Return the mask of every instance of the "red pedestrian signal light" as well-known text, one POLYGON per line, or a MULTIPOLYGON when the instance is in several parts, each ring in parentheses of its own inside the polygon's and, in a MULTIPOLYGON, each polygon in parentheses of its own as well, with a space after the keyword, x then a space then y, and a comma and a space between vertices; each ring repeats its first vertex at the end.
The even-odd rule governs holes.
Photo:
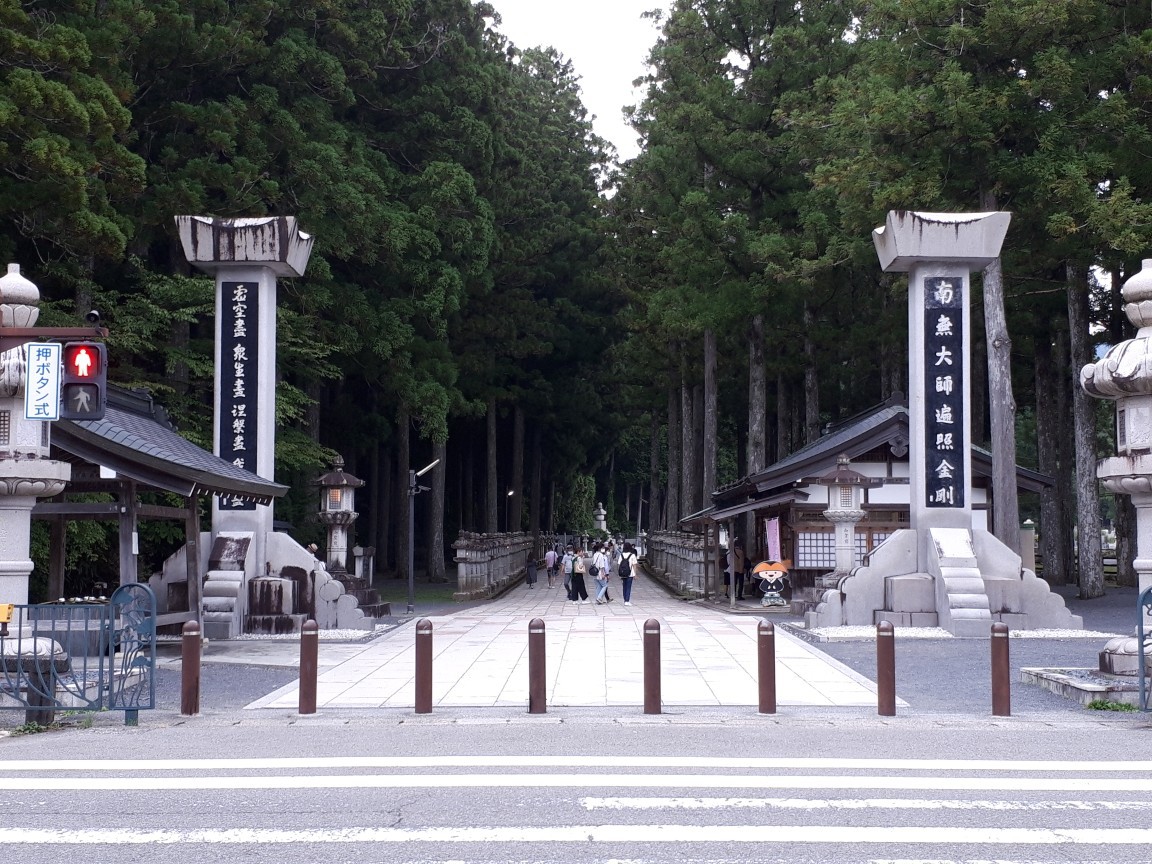
POLYGON ((70 420, 103 420, 106 408, 106 345, 96 342, 71 342, 65 344, 63 354, 63 369, 60 418, 70 420))

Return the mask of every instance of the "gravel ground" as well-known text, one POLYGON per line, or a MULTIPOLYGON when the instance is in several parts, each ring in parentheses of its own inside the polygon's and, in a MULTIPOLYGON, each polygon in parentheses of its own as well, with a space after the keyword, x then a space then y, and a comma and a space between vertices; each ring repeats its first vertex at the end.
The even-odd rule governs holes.
MULTIPOLYGON (((991 711, 990 648, 988 640, 944 638, 940 639, 901 639, 899 627, 895 632, 897 696, 908 702, 912 711, 927 713, 962 713, 991 711)), ((1011 697, 1013 713, 1052 712, 1081 712, 1086 710, 1076 703, 1036 686, 1019 684, 1019 671, 1021 667, 1095 668, 1106 638, 1011 638, 1009 650, 1013 684, 1011 697)), ((1134 632, 1136 617, 1136 590, 1110 588, 1105 597, 1087 601, 1077 599, 1073 588, 1058 587, 1072 613, 1083 616, 1085 630, 1122 634, 1134 632)), ((874 637, 857 641, 819 642, 816 647, 873 681, 876 671, 876 650, 874 637)))

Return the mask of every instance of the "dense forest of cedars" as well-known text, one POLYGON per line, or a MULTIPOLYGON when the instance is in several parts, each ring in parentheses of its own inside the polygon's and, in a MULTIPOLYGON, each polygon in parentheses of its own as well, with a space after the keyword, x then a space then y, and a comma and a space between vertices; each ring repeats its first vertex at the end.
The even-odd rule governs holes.
MULTIPOLYGON (((879 271, 868 235, 890 209, 1012 211, 1003 259, 975 280, 973 437, 996 454, 1000 473, 1018 461, 1059 479, 1042 501, 997 500, 995 531, 1008 534, 1025 515, 1039 522, 1048 579, 1073 578, 1072 527, 1095 537, 1103 511, 1129 537, 1130 504, 1100 499, 1093 473, 1097 453, 1111 450, 1109 408, 1086 399, 1075 381, 1098 344, 1130 337, 1118 289, 1152 245, 1152 8, 1124 0, 677 0, 662 14, 643 103, 628 109, 643 150, 623 165, 594 133, 580 98, 579 71, 552 49, 512 45, 501 35, 497 4, 451 0, 0 0, 0 251, 41 287, 44 326, 72 325, 90 307, 104 312, 114 381, 152 391, 191 439, 211 448, 212 281, 183 262, 172 216, 294 215, 317 240, 306 277, 280 285, 277 478, 294 489, 275 509, 303 543, 320 537, 313 480, 337 452, 368 485, 360 496, 356 542, 377 547, 381 568, 406 576, 407 472, 440 457, 429 495, 418 498, 417 567, 438 579, 457 531, 588 529, 595 500, 604 500, 612 527, 633 524, 642 499, 644 528, 670 524, 705 505, 711 491, 806 444, 829 422, 855 413, 905 388, 905 283, 879 271)), ((68 568, 80 578, 102 572, 114 543, 99 523, 74 523, 68 568)), ((178 539, 149 524, 141 535, 142 567, 153 569, 178 539)), ((1082 594, 1101 590, 1098 563, 1080 570, 1082 594)))

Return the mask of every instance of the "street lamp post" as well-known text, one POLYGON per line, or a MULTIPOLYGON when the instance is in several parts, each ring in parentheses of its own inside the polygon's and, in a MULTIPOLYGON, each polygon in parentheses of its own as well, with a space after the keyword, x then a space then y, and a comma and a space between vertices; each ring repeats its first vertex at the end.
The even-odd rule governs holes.
POLYGON ((422 487, 417 484, 417 478, 425 474, 438 464, 441 460, 437 459, 419 471, 410 470, 408 493, 409 499, 408 534, 408 585, 407 614, 414 614, 414 512, 415 496, 421 492, 429 491, 429 487, 422 487))
POLYGON ((514 495, 514 490, 510 489, 507 493, 506 500, 506 508, 505 519, 506 531, 510 533, 512 532, 512 527, 510 521, 510 507, 512 498, 514 495))

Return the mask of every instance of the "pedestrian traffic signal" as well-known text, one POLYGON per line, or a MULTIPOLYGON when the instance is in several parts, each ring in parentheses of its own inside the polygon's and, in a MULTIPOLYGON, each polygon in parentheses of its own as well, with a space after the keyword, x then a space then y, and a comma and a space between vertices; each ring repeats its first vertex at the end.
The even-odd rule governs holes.
POLYGON ((70 420, 103 420, 106 408, 106 346, 101 342, 70 342, 65 344, 63 354, 63 369, 60 418, 70 420))

